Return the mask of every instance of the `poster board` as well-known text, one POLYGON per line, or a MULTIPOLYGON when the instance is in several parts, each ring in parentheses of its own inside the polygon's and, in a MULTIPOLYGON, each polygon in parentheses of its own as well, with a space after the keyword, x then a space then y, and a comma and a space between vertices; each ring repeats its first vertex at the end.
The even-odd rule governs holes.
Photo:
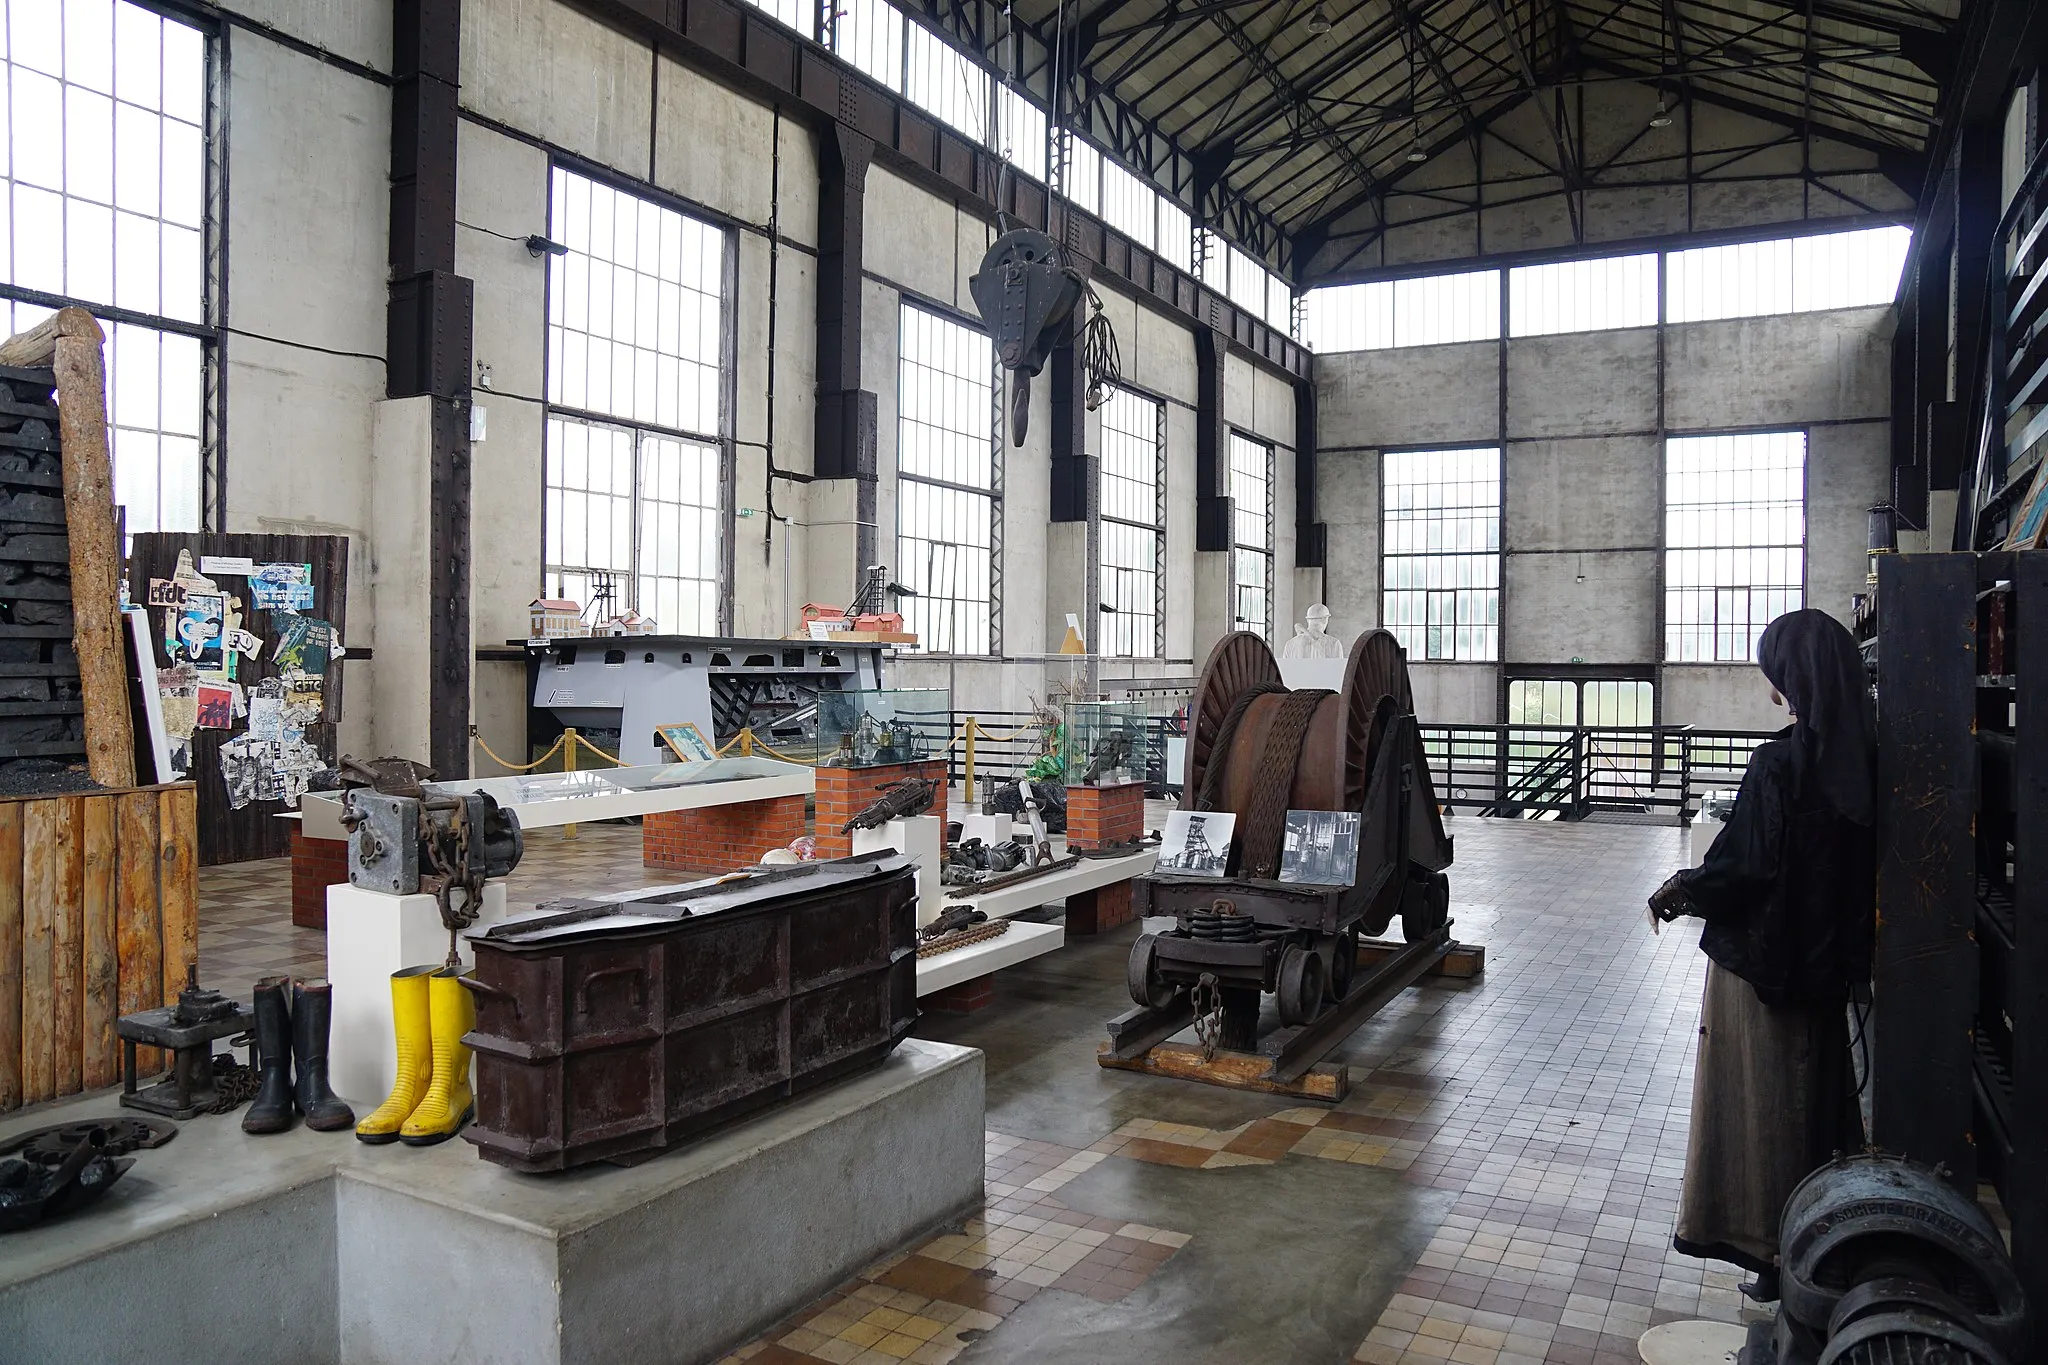
POLYGON ((343 660, 335 647, 346 642, 348 537, 156 532, 133 535, 127 568, 128 598, 150 612, 161 703, 173 757, 199 789, 199 862, 207 866, 288 854, 291 822, 276 818, 296 807, 296 785, 336 760, 336 727, 344 711, 343 660), (226 727, 198 725, 202 710, 208 720, 227 719, 226 727), (306 623, 325 622, 324 632, 306 623))

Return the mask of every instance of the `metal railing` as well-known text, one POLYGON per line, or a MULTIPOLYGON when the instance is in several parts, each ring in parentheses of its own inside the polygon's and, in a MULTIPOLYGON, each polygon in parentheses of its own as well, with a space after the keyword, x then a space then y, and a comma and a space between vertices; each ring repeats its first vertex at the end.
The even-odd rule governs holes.
POLYGON ((1454 810, 1514 818, 1581 819, 1597 811, 1669 816, 1676 823, 1690 822, 1704 792, 1737 787, 1752 751, 1770 736, 1762 732, 1700 730, 1683 726, 1640 727, 1423 725, 1421 731, 1440 802, 1454 810))

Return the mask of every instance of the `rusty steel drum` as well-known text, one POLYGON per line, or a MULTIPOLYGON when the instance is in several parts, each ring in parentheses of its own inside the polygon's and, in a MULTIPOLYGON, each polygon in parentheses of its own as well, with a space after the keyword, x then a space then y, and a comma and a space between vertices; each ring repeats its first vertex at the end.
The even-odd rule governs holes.
POLYGON ((1176 917, 1176 929, 1139 938, 1128 966, 1128 989, 1141 1011, 1169 1012, 1191 993, 1219 1000, 1227 1046, 1251 1047, 1262 992, 1276 995, 1282 1025, 1306 1025, 1353 993, 1358 937, 1383 933, 1397 917, 1410 944, 1447 944, 1451 842, 1445 830, 1416 720, 1404 651, 1391 633, 1377 629, 1359 636, 1348 652, 1341 688, 1289 690, 1264 639, 1236 632, 1217 643, 1205 665, 1190 704, 1182 809, 1236 814, 1229 857, 1223 876, 1189 876, 1161 869, 1134 882, 1134 899, 1140 914, 1176 917), (1320 885, 1280 880, 1288 811, 1357 812, 1360 818, 1355 874, 1346 885, 1320 885))
MULTIPOLYGON (((1232 871, 1252 879, 1276 877, 1286 810, 1365 811, 1368 783, 1391 721, 1414 711, 1404 652, 1391 632, 1376 629, 1359 636, 1348 653, 1342 691, 1286 689, 1266 641, 1249 632, 1232 633, 1214 646, 1191 703, 1182 808, 1238 813, 1232 871)), ((1448 846, 1425 759, 1417 753, 1415 811, 1426 824, 1422 862, 1436 870, 1449 863, 1448 846)))

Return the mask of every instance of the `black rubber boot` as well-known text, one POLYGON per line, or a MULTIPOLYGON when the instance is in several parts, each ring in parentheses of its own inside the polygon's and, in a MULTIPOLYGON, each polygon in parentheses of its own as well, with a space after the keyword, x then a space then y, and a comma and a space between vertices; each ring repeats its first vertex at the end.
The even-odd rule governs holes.
POLYGON ((288 1006, 288 978, 274 977, 257 981, 254 992, 255 1035, 258 1055, 259 1091, 243 1115, 242 1129, 255 1135, 287 1131, 293 1125, 295 1110, 291 1073, 292 1029, 288 1006))
POLYGON ((332 1008, 331 986, 324 979, 292 982, 292 1044, 296 1074, 295 1095, 297 1107, 304 1116, 308 1127, 319 1132, 352 1128, 356 1120, 351 1107, 331 1090, 328 1074, 328 1050, 332 1008))

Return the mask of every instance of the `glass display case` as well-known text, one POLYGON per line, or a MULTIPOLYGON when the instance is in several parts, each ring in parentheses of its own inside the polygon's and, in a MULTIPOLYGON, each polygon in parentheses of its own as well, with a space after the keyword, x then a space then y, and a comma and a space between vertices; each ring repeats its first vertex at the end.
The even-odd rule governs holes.
POLYGON ((950 689, 851 690, 823 692, 818 695, 817 750, 819 763, 825 766, 860 767, 913 762, 943 755, 952 734, 950 689))
POLYGON ((1141 701, 1115 702, 1070 702, 1062 751, 1067 786, 1114 785, 1146 781, 1150 724, 1150 706, 1141 701))

